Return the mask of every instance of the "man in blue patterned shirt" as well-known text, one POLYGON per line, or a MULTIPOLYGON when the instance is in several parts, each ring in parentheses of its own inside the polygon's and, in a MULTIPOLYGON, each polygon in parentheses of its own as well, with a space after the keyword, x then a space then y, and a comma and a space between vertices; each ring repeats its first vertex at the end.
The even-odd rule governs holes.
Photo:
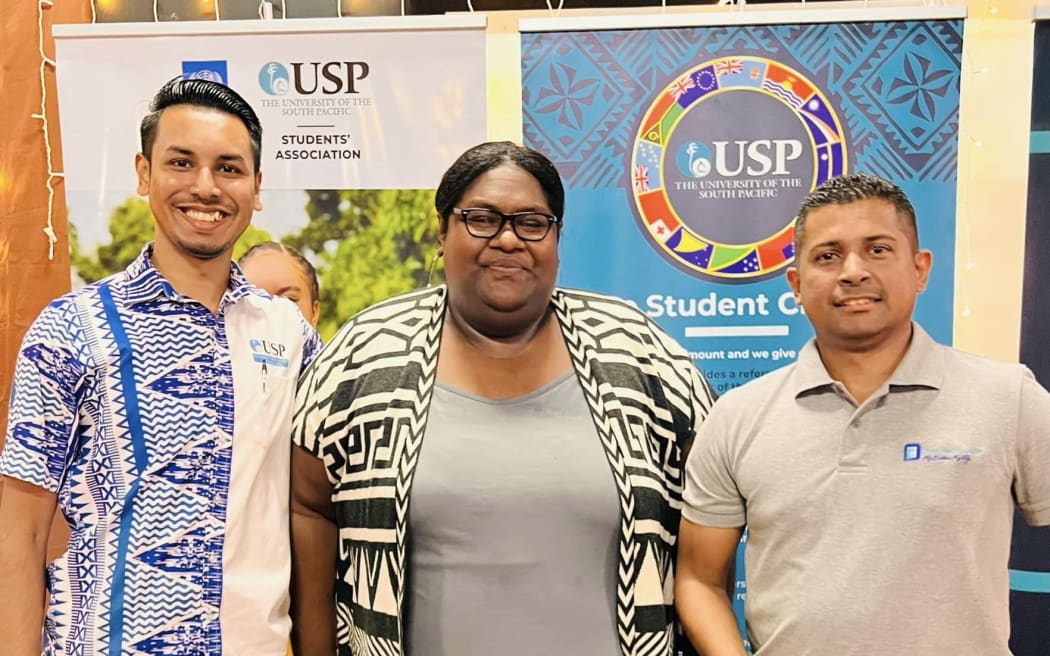
POLYGON ((197 80, 172 80, 159 91, 141 125, 142 152, 135 157, 139 193, 148 196, 156 227, 155 240, 125 271, 52 302, 28 330, 16 366, 9 421, 0 467, 5 483, 0 508, 0 629, 6 654, 224 654, 284 655, 288 632, 288 498, 291 413, 295 381, 320 344, 291 301, 273 298, 249 284, 231 260, 232 247, 259 206, 261 127, 253 110, 239 95, 219 83, 197 80), (71 529, 67 552, 44 565, 49 522, 57 504, 71 529), (45 589, 51 598, 45 613, 45 589))

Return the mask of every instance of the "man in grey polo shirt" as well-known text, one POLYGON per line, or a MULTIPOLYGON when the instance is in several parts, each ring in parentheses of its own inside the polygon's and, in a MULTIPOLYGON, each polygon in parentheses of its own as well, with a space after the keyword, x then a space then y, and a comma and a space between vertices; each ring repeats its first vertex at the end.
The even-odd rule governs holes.
POLYGON ((1024 366, 992 362, 935 343, 911 318, 917 294, 925 289, 932 255, 919 249, 913 207, 899 187, 870 176, 854 175, 829 181, 804 200, 796 225, 796 267, 788 270, 787 279, 817 334, 801 351, 797 362, 724 395, 705 422, 688 459, 675 600, 687 634, 705 656, 742 656, 744 652, 723 582, 745 523, 750 528, 746 555, 748 631, 756 656, 934 656, 1008 656, 1008 560, 1015 503, 1032 525, 1050 525, 1050 397, 1024 366))

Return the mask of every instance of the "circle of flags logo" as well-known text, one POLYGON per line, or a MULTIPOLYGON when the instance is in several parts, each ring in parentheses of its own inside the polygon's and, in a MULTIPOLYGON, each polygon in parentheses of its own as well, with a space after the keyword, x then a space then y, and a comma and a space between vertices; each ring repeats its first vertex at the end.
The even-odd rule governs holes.
POLYGON ((809 192, 829 179, 846 174, 846 148, 841 122, 825 95, 800 73, 776 61, 754 56, 729 56, 710 60, 693 68, 670 83, 650 106, 642 121, 634 143, 631 166, 633 195, 642 227, 671 259, 699 277, 728 282, 761 278, 787 266, 794 258, 794 216, 786 217, 773 234, 752 243, 728 244, 706 238, 686 225, 670 202, 663 174, 674 169, 673 156, 666 158, 670 136, 683 116, 697 104, 720 93, 745 90, 764 94, 781 102, 797 116, 809 135, 814 154, 814 169, 809 192))

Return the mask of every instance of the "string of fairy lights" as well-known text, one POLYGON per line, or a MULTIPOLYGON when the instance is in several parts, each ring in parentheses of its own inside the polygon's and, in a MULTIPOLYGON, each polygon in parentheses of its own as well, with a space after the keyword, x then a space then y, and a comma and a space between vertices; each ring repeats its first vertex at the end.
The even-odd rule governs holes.
POLYGON ((53 0, 38 0, 37 6, 38 22, 38 45, 40 57, 39 74, 41 90, 40 112, 31 115, 32 118, 41 121, 44 144, 46 153, 47 175, 45 182, 48 198, 46 225, 42 230, 48 240, 48 261, 54 261, 55 245, 58 240, 54 227, 55 181, 65 176, 62 172, 55 170, 46 105, 47 98, 46 72, 49 67, 53 70, 56 62, 46 54, 44 47, 44 9, 53 7, 53 0))

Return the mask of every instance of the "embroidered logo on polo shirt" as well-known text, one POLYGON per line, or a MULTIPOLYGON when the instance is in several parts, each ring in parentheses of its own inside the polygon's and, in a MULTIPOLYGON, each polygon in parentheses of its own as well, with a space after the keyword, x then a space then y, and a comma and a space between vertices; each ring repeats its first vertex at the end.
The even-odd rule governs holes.
POLYGON ((919 443, 906 443, 903 449, 903 462, 920 462, 933 463, 950 462, 966 464, 983 454, 983 450, 978 448, 950 449, 935 449, 925 448, 919 443))
POLYGON ((253 360, 257 363, 285 368, 289 366, 289 362, 286 356, 287 349, 286 345, 280 343, 259 339, 251 339, 250 346, 253 353, 253 360))
POLYGON ((249 344, 253 354, 253 361, 260 364, 260 370, 263 393, 267 392, 268 367, 272 366, 287 369, 289 365, 289 360, 285 355, 287 351, 287 346, 281 343, 260 339, 251 339, 249 344))

